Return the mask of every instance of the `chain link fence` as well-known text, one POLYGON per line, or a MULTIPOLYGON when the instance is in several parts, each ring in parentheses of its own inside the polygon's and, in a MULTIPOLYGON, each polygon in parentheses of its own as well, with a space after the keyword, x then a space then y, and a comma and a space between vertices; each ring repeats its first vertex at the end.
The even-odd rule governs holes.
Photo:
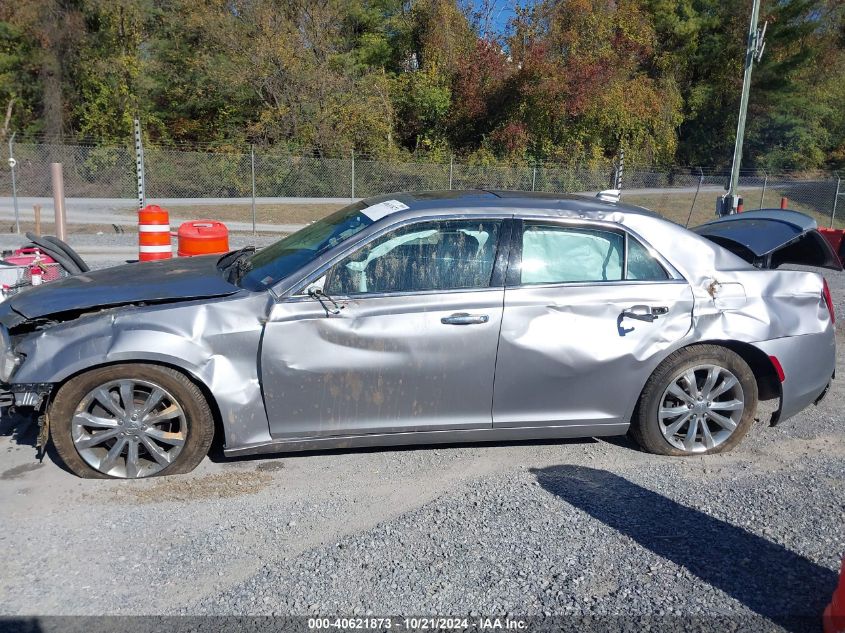
MULTIPOLYGON (((178 150, 153 147, 144 150, 146 198, 170 206, 177 215, 189 217, 211 217, 238 224, 288 225, 306 223, 340 206, 344 201, 398 191, 458 189, 504 189, 566 193, 591 193, 613 187, 616 176, 613 163, 583 168, 555 164, 519 165, 473 165, 454 159, 447 162, 382 160, 353 156, 333 158, 286 154, 261 149, 222 153, 178 150)), ((93 215, 101 208, 129 213, 137 206, 136 158, 132 148, 15 143, 11 148, 15 162, 15 184, 23 222, 33 215, 29 198, 51 198, 50 162, 63 163, 65 196, 80 209, 88 204, 93 215)), ((728 174, 699 169, 632 169, 622 173, 623 201, 650 208, 675 221, 695 225, 714 218, 716 198, 723 194, 728 174)), ((837 174, 804 175, 755 173, 743 175, 739 181, 745 209, 778 208, 785 197, 790 208, 813 215, 821 226, 845 227, 845 191, 837 174)), ((0 172, 0 216, 7 219, 12 190, 12 170, 6 162, 0 172)))

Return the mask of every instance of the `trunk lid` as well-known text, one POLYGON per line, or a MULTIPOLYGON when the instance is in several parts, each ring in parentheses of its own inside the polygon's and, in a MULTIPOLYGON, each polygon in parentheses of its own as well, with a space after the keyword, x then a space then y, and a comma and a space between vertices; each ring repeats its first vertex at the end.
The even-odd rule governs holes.
POLYGON ((841 261, 829 243, 819 231, 816 221, 810 216, 795 211, 771 209, 748 212, 726 216, 691 229, 698 234, 718 244, 759 268, 775 269, 784 264, 794 264, 829 268, 835 270, 843 270, 841 261))

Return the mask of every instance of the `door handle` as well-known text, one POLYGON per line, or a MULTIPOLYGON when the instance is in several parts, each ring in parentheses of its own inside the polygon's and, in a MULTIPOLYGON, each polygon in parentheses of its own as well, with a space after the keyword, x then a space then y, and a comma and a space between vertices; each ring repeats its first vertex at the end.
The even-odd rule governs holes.
POLYGON ((664 306, 635 305, 625 310, 620 314, 620 318, 627 318, 652 323, 661 315, 668 313, 668 307, 664 306))
POLYGON ((456 313, 446 317, 441 318, 441 323, 455 325, 466 325, 487 323, 489 319, 488 315, 483 314, 456 313))

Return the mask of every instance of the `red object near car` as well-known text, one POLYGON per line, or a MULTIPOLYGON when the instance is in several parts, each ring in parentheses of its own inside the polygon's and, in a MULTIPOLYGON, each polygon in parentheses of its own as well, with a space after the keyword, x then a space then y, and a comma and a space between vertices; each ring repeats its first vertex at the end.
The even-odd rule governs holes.
POLYGON ((178 256, 183 257, 212 254, 223 254, 229 252, 228 229, 222 222, 211 220, 196 220, 182 223, 178 230, 178 256))
POLYGON ((845 558, 843 558, 838 587, 834 592, 831 602, 826 609, 823 616, 823 623, 824 633, 841 633, 845 632, 845 558))

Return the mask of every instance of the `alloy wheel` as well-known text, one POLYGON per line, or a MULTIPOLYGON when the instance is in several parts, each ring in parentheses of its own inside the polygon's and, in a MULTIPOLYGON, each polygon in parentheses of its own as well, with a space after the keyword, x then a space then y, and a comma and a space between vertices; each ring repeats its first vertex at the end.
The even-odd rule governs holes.
POLYGON ((745 406, 744 393, 739 379, 726 368, 711 364, 692 367, 685 370, 674 377, 662 395, 658 412, 659 426, 664 438, 675 448, 690 453, 699 453, 714 449, 729 439, 741 421, 745 406))
POLYGON ((77 451, 85 462, 98 471, 114 477, 137 478, 153 475, 175 462, 187 439, 187 422, 182 406, 166 389, 152 382, 142 380, 120 379, 105 383, 91 390, 79 403, 72 419, 72 439, 77 451))

